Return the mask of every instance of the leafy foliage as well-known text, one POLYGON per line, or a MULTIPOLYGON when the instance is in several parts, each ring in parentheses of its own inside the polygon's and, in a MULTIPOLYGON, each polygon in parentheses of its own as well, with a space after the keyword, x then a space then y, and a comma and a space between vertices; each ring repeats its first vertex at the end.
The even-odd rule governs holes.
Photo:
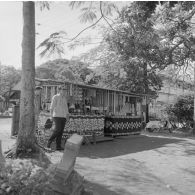
POLYGON ((57 60, 49 61, 43 64, 36 68, 36 77, 44 79, 67 80, 72 81, 74 81, 85 82, 86 78, 86 76, 92 72, 88 67, 87 65, 77 60, 55 59, 57 60))
POLYGON ((94 71, 89 75, 86 77, 88 84, 95 84, 104 87, 119 88, 122 81, 125 76, 125 72, 123 72, 123 70, 117 57, 114 52, 111 51, 106 43, 103 43, 99 46, 94 48, 87 53, 80 56, 80 60, 84 62, 85 63, 89 64, 89 67, 94 71))
POLYGON ((162 5, 157 6, 155 14, 156 21, 155 22, 155 28, 161 37, 162 51, 163 49, 162 56, 164 59, 164 64, 165 68, 168 64, 174 64, 177 66, 183 66, 186 59, 192 59, 193 61, 194 51, 193 46, 194 48, 195 39, 193 33, 193 25, 192 21, 195 13, 195 2, 178 2, 171 7, 169 3, 165 3, 162 5))
POLYGON ((195 12, 194 3, 188 2, 160 3, 154 2, 133 2, 132 4, 121 11, 118 22, 114 25, 112 29, 104 31, 104 40, 108 43, 110 51, 114 52, 117 57, 118 66, 122 68, 126 74, 126 77, 122 80, 118 79, 122 89, 130 89, 131 91, 140 92, 154 93, 161 88, 162 84, 160 77, 156 73, 161 70, 163 70, 170 65, 174 65, 174 68, 179 72, 183 66, 183 73, 185 73, 190 64, 193 59, 194 53, 193 44, 194 46, 194 39, 192 31, 192 25, 191 21, 195 12))
POLYGON ((123 63, 123 67, 127 74, 127 78, 125 86, 132 86, 131 90, 137 92, 141 92, 152 93, 160 89, 162 84, 160 78, 156 74, 156 70, 160 69, 161 54, 159 49, 160 45, 160 38, 153 28, 153 18, 151 18, 151 10, 148 9, 145 2, 133 2, 130 6, 123 9, 120 15, 118 22, 115 26, 115 31, 109 31, 105 39, 109 45, 112 50, 116 52, 120 59, 123 63))
POLYGON ((193 117, 194 101, 194 97, 191 95, 188 95, 184 96, 180 96, 177 101, 174 105, 171 105, 166 108, 166 111, 168 115, 169 120, 175 123, 180 123, 184 126, 191 127, 193 123, 193 117))
MULTIPOLYGON (((48 43, 48 46, 42 54, 45 55, 48 50, 51 55, 58 44, 72 42, 69 48, 73 48, 81 42, 76 40, 81 33, 86 29, 94 27, 100 20, 104 20, 108 24, 110 29, 106 29, 103 31, 104 39, 98 47, 92 50, 88 62, 94 66, 97 64, 102 64, 87 76, 87 81, 90 83, 97 83, 100 85, 105 85, 116 88, 134 91, 135 92, 142 92, 154 94, 161 88, 162 84, 160 77, 156 73, 170 65, 175 65, 174 70, 175 68, 179 72, 181 66, 188 65, 183 69, 184 73, 193 59, 194 53, 193 45, 195 42, 193 37, 192 24, 192 20, 195 12, 194 3, 190 2, 134 2, 120 12, 118 10, 119 16, 118 21, 110 25, 108 16, 112 14, 116 7, 113 3, 107 2, 71 2, 70 5, 72 8, 80 8, 82 13, 80 19, 84 22, 94 23, 82 31, 76 36, 66 42, 60 42, 58 37, 55 37, 58 43, 51 39, 41 44, 41 48, 48 43), (94 59, 92 63, 92 55, 94 59)), ((84 45, 91 40, 88 38, 80 44, 84 45)))
POLYGON ((72 2, 69 4, 72 9, 76 8, 80 8, 82 13, 80 16, 80 19, 81 23, 87 23, 87 22, 91 23, 99 17, 99 15, 110 16, 112 15, 113 11, 116 11, 117 9, 117 8, 113 2, 106 1, 102 2, 93 1, 95 2, 89 1, 91 2, 72 2))
MULTIPOLYGON (((39 49, 43 48, 43 49, 40 54, 41 57, 53 55, 57 55, 60 57, 64 52, 64 48, 65 44, 68 44, 74 42, 72 41, 76 41, 76 43, 72 44, 70 44, 69 48, 73 48, 75 44, 77 45, 79 41, 78 42, 78 37, 85 31, 89 29, 93 28, 103 19, 108 22, 106 18, 112 15, 112 12, 117 10, 117 8, 114 3, 110 2, 101 2, 103 1, 97 2, 91 2, 93 1, 87 2, 82 2, 72 1, 74 2, 70 2, 69 6, 73 9, 76 8, 80 8, 81 13, 80 18, 80 22, 83 23, 93 23, 81 31, 75 36, 71 38, 72 37, 66 37, 64 32, 59 32, 51 34, 48 38, 41 42, 37 49, 39 49)), ((46 3, 45 7, 50 7, 46 3)), ((82 43, 83 45, 83 40, 82 43)))
POLYGON ((81 10, 83 13, 80 17, 80 22, 83 23, 89 22, 93 22, 93 19, 94 21, 97 17, 94 11, 95 11, 95 8, 91 6, 90 7, 86 7, 81 9, 81 10))
POLYGON ((62 45, 62 41, 65 37, 66 36, 66 32, 62 31, 58 32, 56 32, 50 35, 49 38, 46 39, 42 42, 40 44, 37 48, 37 49, 44 48, 41 52, 40 55, 41 57, 46 56, 48 57, 55 53, 56 54, 57 54, 60 58, 63 53, 64 55, 64 50, 62 45))
POLYGON ((44 169, 36 164, 33 160, 21 160, 17 159, 15 160, 10 160, 6 162, 5 167, 0 173, 0 194, 9 195, 20 195, 24 194, 28 195, 33 194, 44 194, 44 191, 46 186, 48 182, 51 178, 51 174, 54 169, 53 167, 47 168, 49 169, 44 169))
POLYGON ((9 93, 13 86, 19 81, 21 77, 21 73, 20 70, 16 70, 13 66, 10 66, 0 65, 0 95, 2 95, 6 97, 10 95, 6 94, 9 93))
POLYGON ((113 25, 111 29, 107 28, 103 30, 104 41, 97 47, 81 57, 81 59, 90 64, 97 67, 94 69, 95 73, 99 78, 99 84, 102 85, 103 84, 110 87, 125 90, 129 90, 135 92, 144 93, 146 86, 146 82, 149 89, 146 91, 149 93, 153 93, 158 90, 159 90, 162 85, 160 78, 156 74, 156 70, 161 67, 159 65, 160 58, 159 51, 157 47, 160 45, 160 40, 158 34, 154 31, 153 26, 153 22, 148 16, 152 14, 150 10, 144 9, 143 2, 140 5, 137 1, 136 3, 132 3, 132 5, 123 9, 117 22, 113 25), (146 64, 148 67, 146 71, 146 64), (145 74, 147 70, 147 76, 145 74))
POLYGON ((40 1, 36 2, 36 5, 39 6, 39 7, 41 11, 45 9, 49 10, 50 8, 50 6, 51 2, 45 1, 40 1))

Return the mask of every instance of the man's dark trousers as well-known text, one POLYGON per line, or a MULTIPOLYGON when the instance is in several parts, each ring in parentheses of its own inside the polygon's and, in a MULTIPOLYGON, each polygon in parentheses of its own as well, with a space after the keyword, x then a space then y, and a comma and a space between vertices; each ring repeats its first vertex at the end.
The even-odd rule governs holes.
POLYGON ((56 140, 56 149, 60 149, 61 147, 61 141, 64 129, 66 122, 66 118, 58 117, 53 117, 54 127, 54 131, 49 140, 48 141, 49 147, 50 145, 53 141, 55 138, 56 140))

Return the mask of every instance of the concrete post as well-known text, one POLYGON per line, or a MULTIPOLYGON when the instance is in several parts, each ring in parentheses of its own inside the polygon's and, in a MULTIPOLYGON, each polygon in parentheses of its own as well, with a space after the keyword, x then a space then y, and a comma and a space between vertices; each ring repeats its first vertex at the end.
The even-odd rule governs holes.
POLYGON ((75 181, 71 179, 72 175, 74 175, 74 167, 77 155, 78 155, 79 151, 81 145, 83 140, 83 136, 77 135, 78 134, 73 134, 67 141, 65 145, 65 148, 63 156, 59 164, 57 165, 55 174, 52 181, 50 182, 50 186, 52 190, 63 194, 72 194, 76 195, 77 193, 72 191, 78 190, 80 191, 82 186, 83 180, 84 179, 80 176, 76 174, 77 175, 77 179, 75 181), (77 181, 73 185, 70 183, 77 181), (74 186, 74 189, 70 189, 72 188, 69 186, 74 186))

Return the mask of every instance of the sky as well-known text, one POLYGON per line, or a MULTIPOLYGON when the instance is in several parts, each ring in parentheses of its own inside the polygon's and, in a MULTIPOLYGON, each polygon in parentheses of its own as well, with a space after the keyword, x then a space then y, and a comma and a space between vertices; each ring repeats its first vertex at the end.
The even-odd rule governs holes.
MULTIPOLYGON (((18 69, 21 69, 21 61, 22 49, 21 45, 22 41, 22 29, 23 25, 22 10, 22 2, 9 2, 11 1, 6 2, 0 1, 0 60, 1 64, 6 65, 11 65, 18 69)), ((38 33, 36 36, 36 46, 38 46, 44 39, 48 38, 50 34, 60 31, 64 31, 67 33, 67 37, 71 38, 78 34, 82 30, 91 24, 82 24, 79 19, 80 13, 81 15, 80 9, 76 9, 72 10, 69 6, 69 2, 52 2, 50 5, 50 10, 46 10, 41 11, 39 6, 37 4, 35 9, 36 17, 36 32, 38 33)), ((87 51, 96 45, 89 45, 91 46, 79 47, 74 50, 71 50, 65 47, 65 54, 62 58, 70 59, 74 56, 77 56, 82 53, 87 51)), ((52 60, 52 58, 39 58, 39 52, 41 51, 36 50, 36 66, 37 66, 49 60, 52 60)), ((92 35, 92 37, 97 38, 99 37, 98 31, 91 29, 86 31, 80 36, 92 35)), ((120 5, 125 2, 119 2, 120 5)))

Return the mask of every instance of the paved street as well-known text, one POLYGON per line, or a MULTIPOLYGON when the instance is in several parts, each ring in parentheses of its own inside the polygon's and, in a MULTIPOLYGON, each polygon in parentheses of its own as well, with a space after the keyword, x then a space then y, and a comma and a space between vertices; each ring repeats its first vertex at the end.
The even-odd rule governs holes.
POLYGON ((102 143, 95 146, 82 146, 80 154, 76 166, 78 170, 89 182, 89 184, 101 194, 131 195, 143 195, 147 194, 154 195, 191 195, 195 194, 195 188, 194 184, 195 178, 195 140, 174 138, 139 136, 132 136, 130 137, 124 137, 116 139, 112 142, 102 143))
MULTIPOLYGON (((76 163, 76 170, 82 175, 83 175, 86 181, 86 185, 96 193, 94 194, 107 195, 147 195, 145 194, 154 195, 191 195, 195 194, 195 187, 194 183, 195 179, 195 139, 167 138, 160 136, 148 136, 142 135, 138 136, 121 137, 109 142, 99 143, 95 145, 82 145, 79 156, 76 163)), ((14 140, 10 139, 11 119, 0 119, 0 138, 3 139, 3 148, 4 150, 13 144, 14 140)), ((62 156, 62 152, 55 152, 48 155, 53 163, 59 162, 62 156)))

